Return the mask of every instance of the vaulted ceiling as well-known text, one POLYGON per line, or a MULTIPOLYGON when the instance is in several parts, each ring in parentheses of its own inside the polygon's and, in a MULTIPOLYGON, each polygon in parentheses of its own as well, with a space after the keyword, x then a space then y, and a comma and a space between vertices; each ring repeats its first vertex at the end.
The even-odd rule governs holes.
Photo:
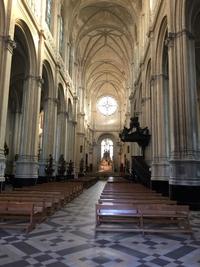
POLYGON ((75 56, 80 68, 81 78, 80 76, 81 85, 84 87, 86 95, 89 101, 93 103, 101 96, 108 95, 114 96, 120 105, 119 108, 122 112, 126 113, 126 107, 132 81, 132 67, 134 46, 137 36, 137 16, 141 1, 131 0, 119 0, 105 1, 99 0, 98 1, 90 0, 74 1, 71 2, 74 6, 72 25, 72 34, 71 38, 76 45, 75 50, 75 56))

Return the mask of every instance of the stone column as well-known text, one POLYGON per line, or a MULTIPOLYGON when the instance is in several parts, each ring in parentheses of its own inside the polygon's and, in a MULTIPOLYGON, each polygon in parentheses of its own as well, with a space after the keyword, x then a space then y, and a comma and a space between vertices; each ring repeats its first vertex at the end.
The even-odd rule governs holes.
POLYGON ((5 133, 6 129, 7 111, 8 106, 9 88, 10 80, 11 62, 12 58, 13 50, 16 46, 16 43, 12 40, 10 36, 1 36, 0 39, 0 44, 1 48, 0 51, 2 51, 1 59, 1 66, 3 66, 0 70, 0 123, 0 183, 4 182, 5 180, 4 174, 5 168, 5 158, 4 151, 5 133))
POLYGON ((61 111, 59 115, 60 125, 60 137, 58 141, 59 142, 58 146, 59 144, 59 149, 58 160, 60 156, 62 153, 64 156, 65 152, 65 145, 66 139, 65 141, 66 126, 65 128, 67 115, 66 111, 62 112, 61 111))
POLYGON ((28 185, 35 184, 37 180, 38 176, 38 144, 39 138, 38 134, 39 120, 40 96, 41 96, 41 85, 42 79, 39 77, 30 75, 26 77, 24 84, 23 102, 22 113, 22 122, 21 135, 19 156, 16 165, 16 172, 15 179, 16 185, 28 185))
POLYGON ((68 118, 69 120, 68 115, 68 114, 69 113, 65 112, 65 121, 64 123, 65 127, 64 132, 65 130, 64 138, 65 138, 64 153, 63 152, 65 160, 67 161, 68 159, 68 145, 69 147, 68 140, 68 133, 67 135, 68 131, 68 118))
POLYGON ((77 176, 78 172, 78 170, 79 164, 77 160, 77 154, 79 154, 79 150, 77 148, 77 118, 78 114, 77 116, 78 106, 78 98, 76 94, 75 93, 73 97, 74 107, 74 113, 73 130, 73 140, 74 138, 73 147, 73 157, 74 167, 74 171, 75 177, 77 176))
POLYGON ((152 148, 153 158, 151 170, 151 178, 152 188, 158 191, 163 193, 168 194, 169 167, 168 158, 166 148, 166 144, 164 118, 164 108, 163 83, 163 79, 165 79, 164 75, 161 73, 153 76, 151 81, 152 87, 152 148))
POLYGON ((57 102, 58 104, 57 98, 52 98, 48 97, 50 98, 45 99, 45 106, 44 111, 45 109, 44 118, 43 138, 42 149, 42 151, 40 159, 39 176, 43 177, 46 176, 45 169, 46 164, 50 154, 54 155, 54 147, 56 132, 56 124, 57 118, 56 120, 57 112, 57 102))
POLYGON ((170 109, 171 113, 171 136, 170 167, 170 195, 172 199, 176 199, 181 202, 189 204, 195 208, 200 206, 199 204, 200 184, 200 165, 197 139, 198 141, 197 106, 196 77, 194 54, 194 40, 192 34, 186 29, 181 29, 176 33, 169 32, 169 42, 170 46, 169 53, 169 58, 170 88, 173 88, 170 99, 171 107, 170 109))

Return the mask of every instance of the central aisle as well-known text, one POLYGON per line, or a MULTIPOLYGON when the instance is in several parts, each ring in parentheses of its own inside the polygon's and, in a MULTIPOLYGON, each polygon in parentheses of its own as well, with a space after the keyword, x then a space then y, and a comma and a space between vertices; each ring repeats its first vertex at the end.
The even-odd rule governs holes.
POLYGON ((9 267, 26 267, 24 266, 37 267, 47 266, 50 267, 92 267, 155 267, 162 266, 172 267, 185 266, 196 267, 200 266, 200 212, 193 213, 193 222, 196 240, 187 235, 147 235, 143 236, 139 233, 99 233, 95 238, 95 205, 106 182, 101 181, 96 184, 70 203, 64 208, 49 218, 45 223, 38 225, 36 229, 28 235, 20 234, 15 231, 6 232, 0 229, 0 266, 9 267))

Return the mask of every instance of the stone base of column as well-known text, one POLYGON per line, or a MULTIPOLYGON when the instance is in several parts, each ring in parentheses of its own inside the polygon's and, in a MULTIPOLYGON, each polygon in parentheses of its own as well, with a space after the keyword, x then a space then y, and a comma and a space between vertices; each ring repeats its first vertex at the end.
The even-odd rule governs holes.
POLYGON ((39 163, 39 170, 38 179, 38 183, 44 183, 48 182, 48 179, 46 174, 45 169, 47 162, 48 161, 44 161, 40 160, 39 163))
POLYGON ((169 163, 166 161, 162 161, 158 162, 152 162, 151 171, 151 180, 162 181, 168 181, 170 176, 169 171, 169 163))
POLYGON ((151 189, 156 191, 156 192, 160 193, 164 196, 169 196, 169 183, 170 182, 166 181, 152 180, 151 183, 151 189))
POLYGON ((28 186, 32 186, 36 184, 37 183, 37 179, 31 178, 14 178, 13 183, 13 187, 19 187, 28 186))
POLYGON ((171 170, 169 183, 170 191, 170 198, 178 201, 179 203, 184 204, 190 205, 191 208, 200 210, 200 161, 196 160, 192 160, 188 159, 190 160, 171 160, 170 163, 171 168, 169 169, 171 170))
POLYGON ((33 185, 37 183, 38 175, 38 162, 36 157, 30 156, 19 156, 19 157, 16 163, 16 170, 14 182, 14 186, 26 186, 33 185))
POLYGON ((48 161, 39 161, 39 177, 45 177, 46 175, 45 169, 47 162, 48 161))
POLYGON ((175 200, 177 200, 178 203, 181 204, 189 205, 192 210, 200 210, 200 186, 193 186, 173 185, 169 185, 170 199, 175 200))

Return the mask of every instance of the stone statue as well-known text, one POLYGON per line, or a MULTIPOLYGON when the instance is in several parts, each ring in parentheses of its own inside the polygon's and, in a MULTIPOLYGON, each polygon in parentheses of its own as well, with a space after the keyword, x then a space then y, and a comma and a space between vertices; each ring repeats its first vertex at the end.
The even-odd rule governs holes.
POLYGON ((84 171, 84 162, 83 158, 81 158, 80 163, 79 170, 80 168, 80 170, 81 175, 84 171))
POLYGON ((53 166, 53 158, 51 154, 49 154, 49 158, 46 165, 45 170, 46 175, 50 177, 50 175, 51 177, 54 171, 53 166))
POLYGON ((59 158, 58 165, 58 175, 60 176, 64 176, 66 169, 66 162, 62 153, 59 158))
POLYGON ((68 175, 72 175, 73 171, 73 163, 70 159, 70 162, 68 164, 67 173, 68 175))
POLYGON ((5 157, 7 157, 9 153, 9 149, 6 142, 4 142, 4 153, 5 157))

